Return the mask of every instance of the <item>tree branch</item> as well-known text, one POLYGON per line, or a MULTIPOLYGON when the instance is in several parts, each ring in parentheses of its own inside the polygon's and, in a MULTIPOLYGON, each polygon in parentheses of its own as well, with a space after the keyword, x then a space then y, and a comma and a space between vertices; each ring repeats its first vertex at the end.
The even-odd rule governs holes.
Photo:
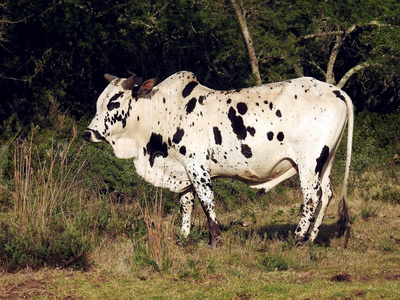
POLYGON ((51 54, 52 48, 50 48, 45 50, 45 51, 42 55, 41 59, 37 60, 32 59, 32 60, 35 64, 35 68, 33 74, 27 75, 22 78, 20 78, 12 77, 4 75, 4 73, 0 73, 0 78, 2 79, 16 81, 27 82, 31 82, 33 78, 37 76, 40 72, 42 72, 45 66, 47 57, 51 54))
POLYGON ((360 64, 355 66, 346 72, 346 74, 344 75, 336 86, 340 88, 343 88, 351 76, 363 69, 371 66, 371 64, 367 62, 364 62, 360 64))
POLYGON ((308 62, 313 66, 319 71, 320 71, 320 72, 326 79, 326 73, 318 64, 313 61, 310 61, 312 62, 308 62))
POLYGON ((230 0, 231 3, 237 16, 247 48, 250 61, 250 63, 253 75, 255 76, 257 85, 261 85, 263 83, 262 82, 258 66, 258 60, 256 56, 255 51, 253 44, 253 42, 248 29, 247 24, 239 4, 236 0, 230 0))
MULTIPOLYGON (((340 49, 343 44, 344 40, 352 33, 359 28, 362 28, 370 26, 376 26, 381 27, 383 26, 390 27, 393 25, 381 23, 378 21, 374 20, 367 23, 356 25, 351 26, 345 30, 336 30, 328 32, 323 32, 306 35, 299 40, 303 40, 333 36, 337 37, 336 38, 333 47, 329 56, 329 60, 327 64, 327 69, 325 73, 314 61, 310 63, 317 68, 325 77, 325 82, 332 84, 337 84, 334 75, 334 66, 340 49)), ((337 85, 339 87, 343 87, 346 83, 349 78, 355 73, 371 65, 367 63, 362 63, 350 69, 341 79, 337 85)))
POLYGON ((386 24, 378 22, 380 21, 373 20, 373 21, 363 24, 357 25, 353 25, 347 29, 345 30, 338 30, 327 32, 322 32, 311 34, 306 35, 300 38, 300 39, 304 40, 330 36, 339 36, 345 34, 347 35, 351 33, 358 28, 361 28, 369 26, 387 27, 391 27, 393 25, 389 24, 386 24))
POLYGON ((302 68, 299 64, 295 63, 293 66, 296 76, 300 77, 304 77, 304 73, 302 68))
POLYGON ((312 39, 320 37, 333 36, 340 35, 344 33, 344 31, 340 30, 336 31, 326 32, 322 32, 313 34, 306 35, 300 38, 304 40, 308 39, 312 39))

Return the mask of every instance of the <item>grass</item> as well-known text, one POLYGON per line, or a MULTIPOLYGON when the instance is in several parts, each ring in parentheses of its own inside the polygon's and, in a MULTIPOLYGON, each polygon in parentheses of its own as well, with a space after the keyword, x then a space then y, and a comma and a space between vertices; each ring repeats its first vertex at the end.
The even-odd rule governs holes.
POLYGON ((12 153, 13 161, 11 172, 12 176, 12 183, 4 189, 10 202, 7 213, 0 214, 0 268, 9 271, 14 271, 28 267, 35 269, 47 266, 69 268, 86 269, 89 265, 88 254, 96 244, 96 240, 102 233, 117 234, 124 231, 124 223, 130 220, 126 216, 127 208, 123 205, 113 205, 110 201, 111 195, 106 193, 100 193, 95 184, 89 186, 84 178, 85 160, 81 160, 82 148, 74 145, 78 130, 73 126, 73 136, 65 143, 50 141, 50 146, 43 151, 35 142, 34 137, 35 128, 27 140, 14 140, 12 153))
POLYGON ((18 281, 8 285, 9 290, 8 294, 4 294, 8 299, 29 296, 38 299, 398 299, 398 294, 396 290, 400 287, 398 281, 381 281, 337 282, 321 279, 317 279, 307 273, 302 274, 302 281, 296 281, 289 278, 291 274, 272 278, 265 276, 254 278, 240 278, 208 277, 193 284, 183 281, 158 278, 147 281, 124 276, 120 277, 109 277, 102 274, 73 273, 65 271, 44 270, 29 278, 23 274, 19 275, 18 281))
MULTIPOLYGON (((240 182, 223 179, 214 184, 219 219, 222 223, 222 247, 209 249, 207 224, 200 206, 197 202, 193 214, 193 229, 187 240, 179 235, 180 219, 177 207, 177 197, 170 193, 152 188, 136 178, 129 162, 117 160, 109 152, 76 142, 76 134, 64 140, 57 138, 51 139, 37 131, 22 142, 16 139, 1 148, 0 159, 0 263, 2 272, 0 276, 0 299, 288 299, 400 299, 400 235, 398 230, 400 211, 400 174, 398 157, 399 149, 398 139, 390 146, 398 130, 393 127, 385 131, 389 138, 379 140, 371 130, 360 129, 355 136, 356 143, 350 187, 349 202, 352 220, 351 235, 347 248, 343 249, 344 239, 335 238, 336 210, 343 169, 343 148, 339 151, 333 174, 333 185, 336 196, 330 205, 315 245, 308 244, 296 248, 293 233, 300 218, 302 198, 297 178, 290 179, 266 194, 258 194, 240 182), (375 153, 382 154, 375 165, 371 160, 375 153), (382 147, 378 149, 373 148, 377 141, 382 147)), ((373 117, 370 123, 374 124, 378 117, 373 117)))
MULTIPOLYGON (((330 228, 334 227, 335 202, 330 205, 321 240, 329 240, 328 245, 307 245, 295 248, 289 235, 280 234, 287 226, 276 226, 276 216, 270 212, 278 212, 283 222, 291 217, 291 204, 258 212, 256 216, 257 223, 244 227, 236 225, 226 229, 223 233, 223 245, 215 250, 208 248, 206 237, 182 245, 174 233, 178 228, 178 224, 173 225, 177 217, 173 215, 163 216, 164 239, 169 265, 168 272, 157 270, 145 264, 138 264, 135 258, 137 248, 128 237, 120 236, 115 239, 103 239, 100 245, 94 249, 90 258, 92 265, 87 272, 56 269, 41 269, 37 271, 23 270, 16 273, 4 273, 0 278, 0 298, 15 299, 30 297, 38 299, 111 299, 307 299, 398 299, 400 295, 400 236, 398 230, 400 207, 390 204, 381 205, 378 215, 367 220, 361 218, 361 209, 364 203, 353 203, 352 212, 356 217, 351 230, 352 235, 347 249, 342 249, 343 239, 337 239, 330 235, 330 228), (276 233, 270 236, 263 233, 270 224, 276 233)), ((221 215, 223 224, 229 224, 235 214, 221 215)), ((200 218, 200 208, 196 206, 195 217, 200 218)), ((247 209, 254 209, 254 204, 248 204, 247 209)), ((200 224, 200 220, 195 218, 195 224, 200 224)))

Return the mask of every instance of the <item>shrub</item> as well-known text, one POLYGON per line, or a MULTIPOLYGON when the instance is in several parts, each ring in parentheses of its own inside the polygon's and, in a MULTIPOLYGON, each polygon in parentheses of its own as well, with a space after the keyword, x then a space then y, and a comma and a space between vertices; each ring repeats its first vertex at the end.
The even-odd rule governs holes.
POLYGON ((289 266, 289 262, 288 262, 287 258, 284 257, 280 255, 272 254, 267 252, 264 255, 259 261, 259 264, 262 270, 264 270, 268 272, 279 271, 283 271, 288 270, 289 266))
POLYGON ((59 225, 48 226, 45 233, 39 231, 37 227, 27 230, 19 230, 17 222, 12 225, 8 225, 3 222, 0 226, 0 266, 7 271, 14 271, 28 267, 36 269, 44 266, 83 269, 87 269, 90 264, 87 255, 92 247, 89 236, 76 227, 68 227, 64 228, 59 225))
POLYGON ((99 185, 94 182, 87 184, 84 171, 87 165, 82 156, 83 146, 76 145, 77 130, 73 127, 73 135, 68 142, 55 142, 51 139, 45 143, 37 141, 43 138, 40 134, 35 138, 37 129, 33 130, 28 140, 24 139, 16 140, 12 143, 13 162, 11 171, 13 175, 6 187, 6 192, 10 200, 9 211, 0 222, 0 264, 5 270, 12 271, 27 267, 38 268, 44 266, 86 269, 89 265, 88 254, 95 244, 98 237, 105 234, 112 236, 126 232, 127 223, 132 221, 128 216, 131 212, 131 206, 124 204, 115 204, 110 201, 110 193, 102 193, 99 185))
POLYGON ((364 205, 361 209, 361 215, 362 219, 366 221, 372 218, 375 218, 378 214, 379 207, 375 208, 372 207, 367 205, 364 205))

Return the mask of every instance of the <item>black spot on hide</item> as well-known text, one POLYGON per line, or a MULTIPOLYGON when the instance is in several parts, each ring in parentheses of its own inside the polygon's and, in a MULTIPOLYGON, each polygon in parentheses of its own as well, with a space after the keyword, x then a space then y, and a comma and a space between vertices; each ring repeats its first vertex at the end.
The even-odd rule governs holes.
POLYGON ((322 150, 320 155, 319 158, 316 159, 317 164, 315 169, 315 173, 319 175, 320 177, 323 168, 329 156, 329 147, 325 145, 322 150))
POLYGON ((198 82, 194 81, 192 81, 188 83, 185 87, 182 92, 182 96, 185 98, 189 96, 193 90, 198 84, 198 82))
POLYGON ((336 90, 332 92, 337 96, 335 97, 337 97, 343 101, 345 102, 345 98, 341 93, 339 90, 336 90))
POLYGON ((186 155, 186 148, 187 147, 183 146, 181 147, 180 147, 179 151, 182 155, 186 155))
POLYGON ((120 103, 118 102, 113 102, 115 101, 123 95, 123 92, 121 92, 114 95, 114 96, 110 98, 109 103, 107 104, 107 108, 109 111, 113 111, 111 110, 116 109, 120 107, 120 103))
POLYGON ((195 109, 197 100, 196 98, 191 98, 193 99, 189 100, 185 107, 186 107, 186 113, 189 114, 195 109))
POLYGON ((182 129, 178 127, 176 132, 173 136, 172 142, 173 141, 175 144, 179 144, 182 139, 182 138, 184 134, 184 129, 182 129))
POLYGON ((278 141, 282 142, 284 140, 284 136, 283 132, 279 132, 277 135, 277 137, 278 141))
POLYGON ((254 127, 252 127, 248 126, 247 129, 247 130, 251 136, 254 136, 256 131, 254 127))
POLYGON ((253 156, 251 148, 246 144, 242 144, 241 147, 241 152, 243 155, 243 156, 247 158, 251 158, 253 156))
POLYGON ((269 141, 273 141, 272 140, 274 136, 274 133, 271 131, 267 133, 267 137, 269 141))
POLYGON ((241 102, 237 104, 237 108, 239 113, 242 115, 243 115, 247 112, 248 108, 246 104, 242 102, 241 102))
POLYGON ((153 167, 155 158, 159 156, 166 157, 168 156, 168 152, 167 145, 163 140, 162 136, 160 134, 152 133, 148 143, 147 143, 146 147, 146 151, 149 155, 150 157, 149 158, 150 166, 153 167))
POLYGON ((240 116, 236 115, 236 111, 235 109, 231 107, 229 110, 228 114, 228 118, 230 119, 233 131, 236 135, 239 140, 243 140, 246 138, 247 134, 246 128, 244 125, 243 118, 240 116))
POLYGON ((219 131, 218 127, 213 127, 214 138, 215 140, 215 144, 220 145, 222 144, 222 138, 220 130, 219 131))

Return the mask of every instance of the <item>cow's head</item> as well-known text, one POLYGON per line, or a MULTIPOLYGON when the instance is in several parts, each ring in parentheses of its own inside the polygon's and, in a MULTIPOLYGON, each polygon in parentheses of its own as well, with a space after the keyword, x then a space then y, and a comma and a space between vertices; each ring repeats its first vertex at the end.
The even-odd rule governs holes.
POLYGON ((127 79, 119 78, 109 74, 104 75, 109 84, 98 98, 96 108, 96 114, 88 127, 84 133, 84 139, 90 142, 98 143, 105 140, 112 146, 117 157, 124 158, 130 158, 136 156, 133 152, 132 142, 127 139, 125 134, 129 118, 132 114, 133 102, 141 97, 145 97, 154 87, 156 80, 152 79, 146 81, 142 84, 142 78, 133 75, 127 79))

